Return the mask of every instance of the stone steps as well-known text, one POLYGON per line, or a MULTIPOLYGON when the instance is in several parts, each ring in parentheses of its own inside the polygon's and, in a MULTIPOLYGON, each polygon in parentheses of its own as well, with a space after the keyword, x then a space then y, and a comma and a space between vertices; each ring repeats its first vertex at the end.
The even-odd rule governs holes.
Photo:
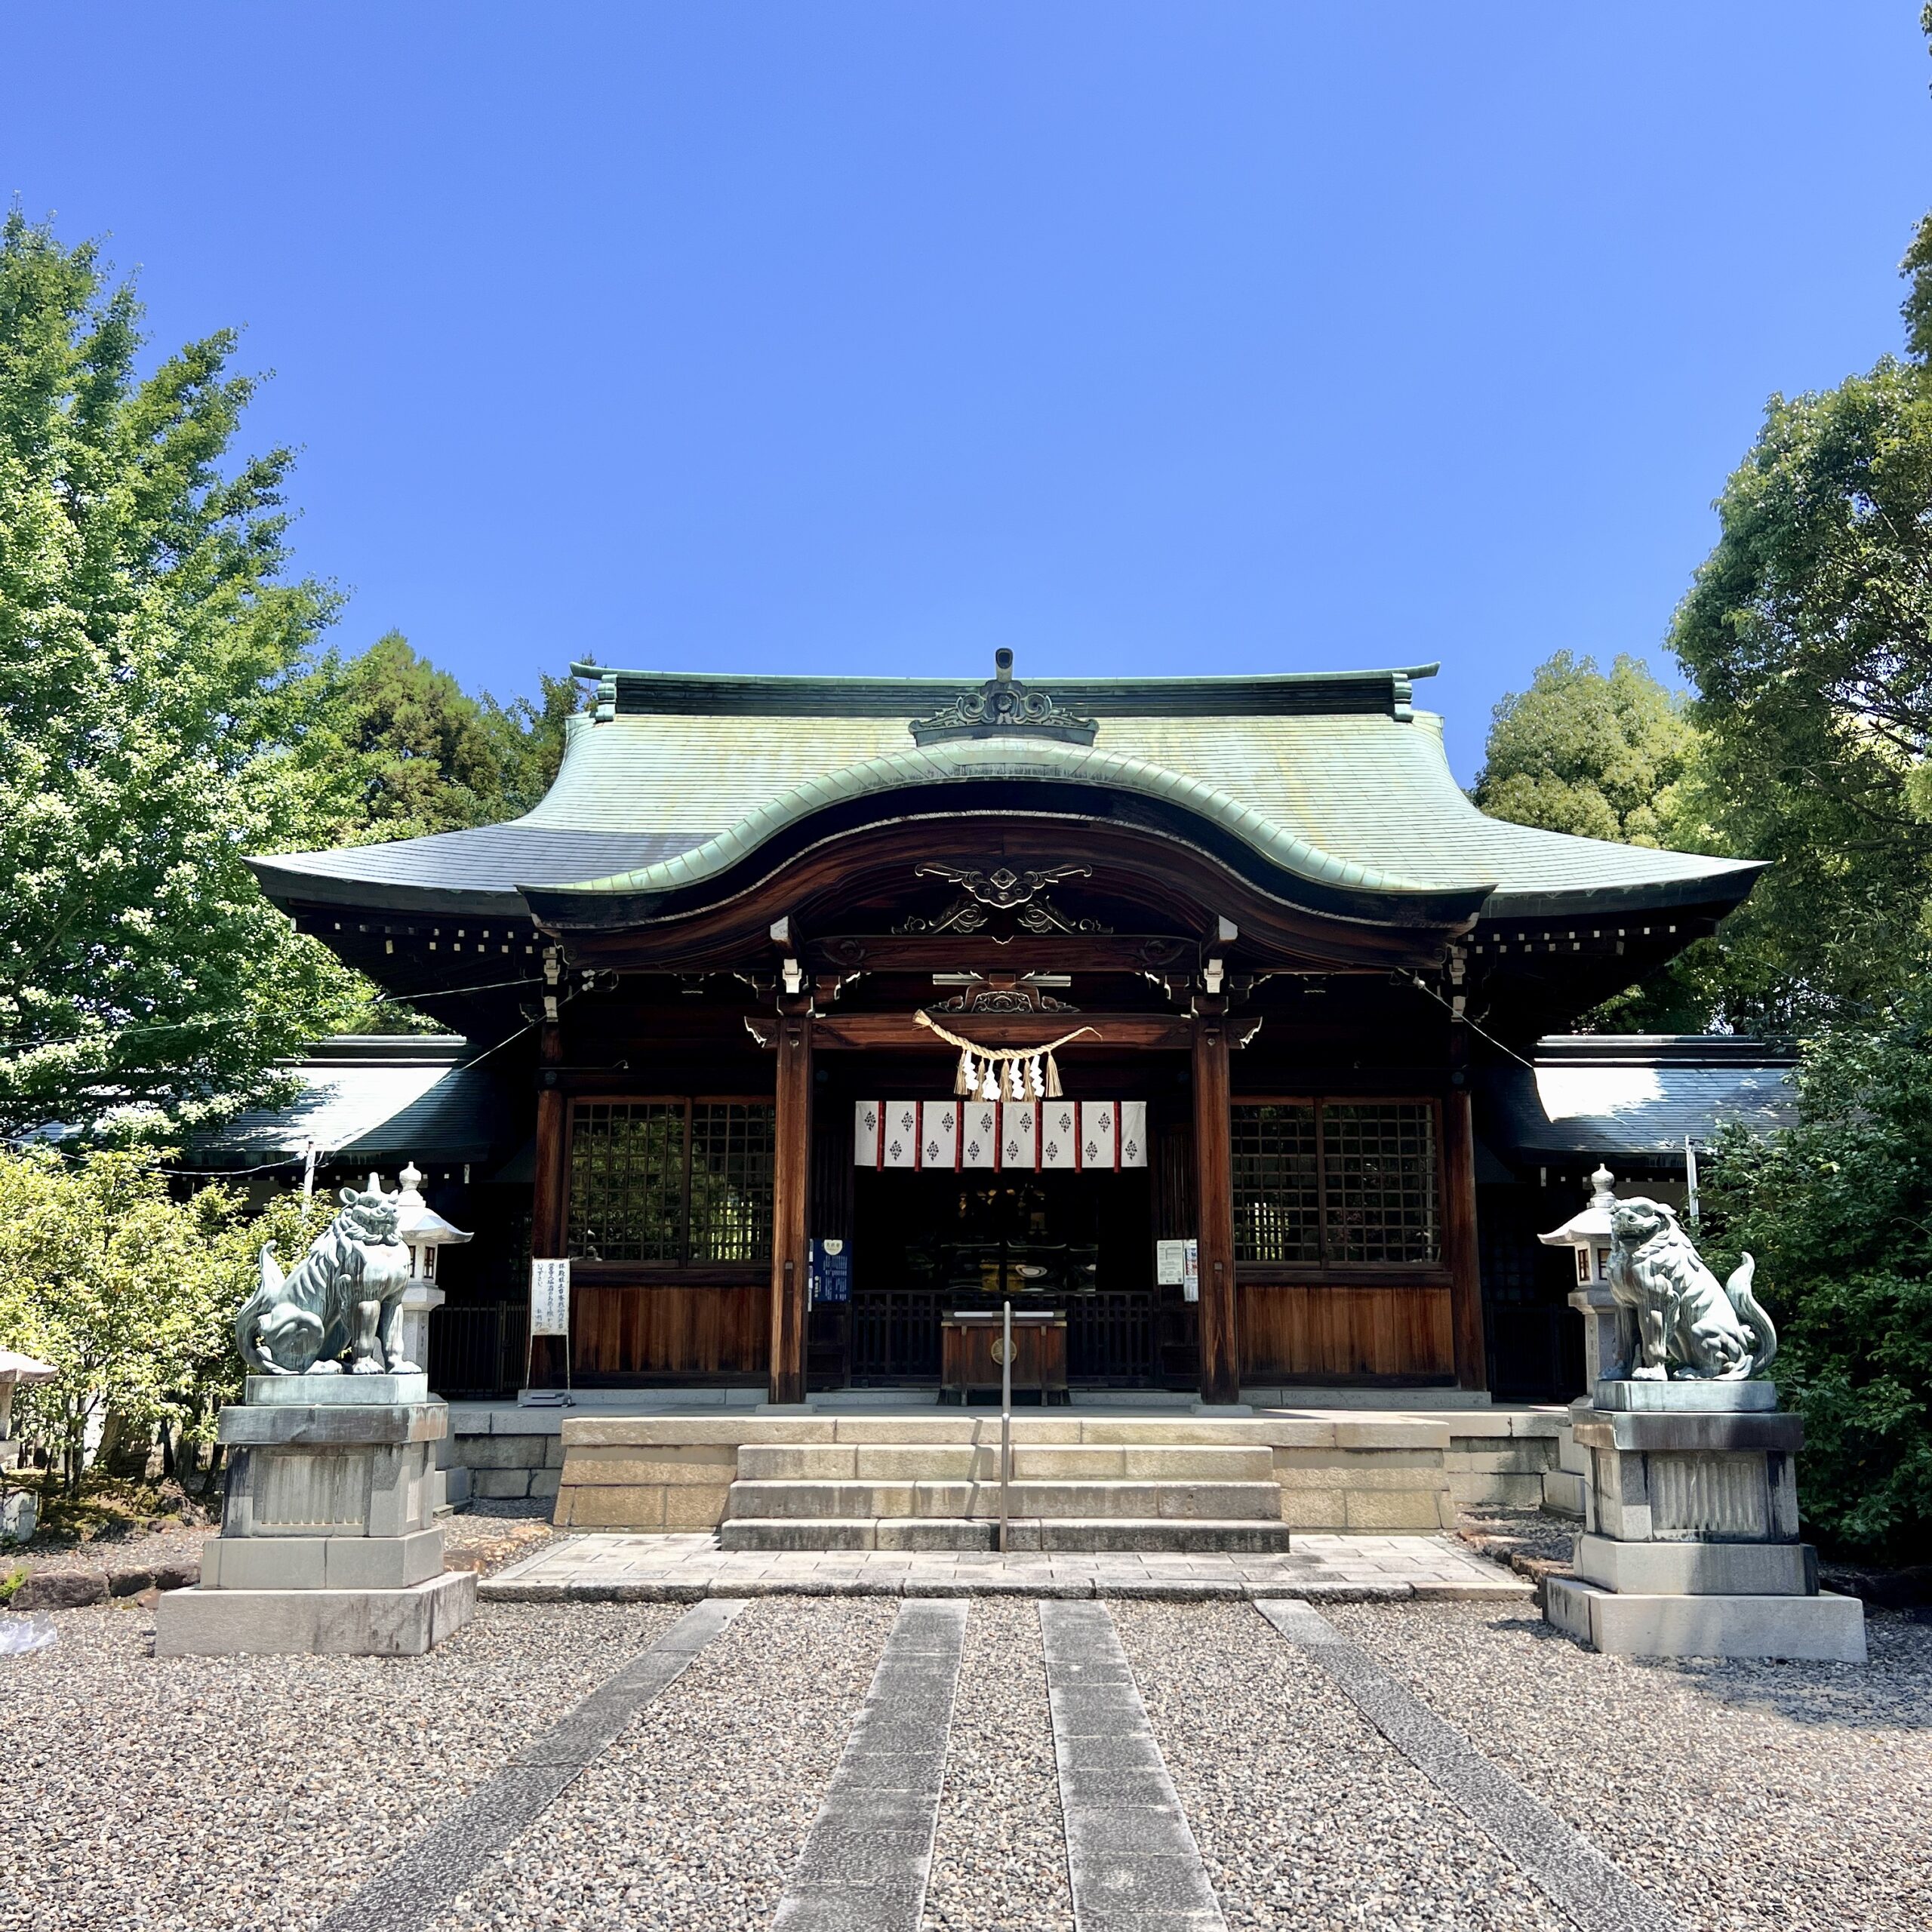
MULTIPOLYGON (((1016 1481, 1009 1485, 1010 1513, 1032 1518, 1280 1520, 1279 1491, 1272 1482, 1207 1482, 1016 1481)), ((748 1481, 741 1478, 731 1487, 726 1520, 738 1517, 812 1518, 958 1517, 989 1518, 998 1514, 1000 1490, 997 1482, 928 1481, 748 1481)))
MULTIPOLYGON (((1290 1549, 1289 1527, 1277 1519, 1023 1518, 1010 1520, 1010 1549, 1014 1552, 1236 1553, 1281 1554, 1290 1549)), ((718 1545, 724 1551, 990 1551, 997 1548, 997 1520, 961 1517, 866 1518, 728 1517, 718 1527, 718 1545)))
MULTIPOLYGON (((737 1474, 740 1481, 998 1481, 1000 1453, 997 1437, 976 1444, 745 1444, 738 1451, 737 1474)), ((1016 1441, 1011 1453, 1014 1479, 1046 1481, 1272 1482, 1274 1479, 1273 1451, 1266 1444, 1218 1446, 1183 1444, 1035 1444, 1016 1441)))
MULTIPOLYGON (((715 1530, 733 1518, 843 1524, 854 1521, 991 1521, 998 1513, 998 1417, 928 1410, 912 1413, 567 1417, 562 1423, 564 1466, 555 1521, 574 1531, 653 1533, 715 1530)), ((1441 1419, 1404 1415, 1177 1416, 1088 1413, 1075 1408, 1014 1416, 1012 1424, 1016 1481, 1047 1486, 1011 1498, 1014 1515, 1069 1521, 1249 1521, 1301 1531, 1435 1531, 1455 1521, 1444 1463, 1451 1430, 1441 1419)), ((1506 1417, 1471 1418, 1472 1455, 1515 1454, 1506 1417)))
MULTIPOLYGON (((1001 1498, 998 1435, 981 1426, 968 1438, 742 1444, 719 1531, 721 1547, 734 1550, 834 1549, 980 1550, 995 1549, 1001 1498)), ((1015 1443, 1007 1498, 1018 1549, 1280 1551, 1288 1544, 1271 1447, 1256 1443, 1124 1438, 1103 1442, 1040 1441, 1015 1443)))

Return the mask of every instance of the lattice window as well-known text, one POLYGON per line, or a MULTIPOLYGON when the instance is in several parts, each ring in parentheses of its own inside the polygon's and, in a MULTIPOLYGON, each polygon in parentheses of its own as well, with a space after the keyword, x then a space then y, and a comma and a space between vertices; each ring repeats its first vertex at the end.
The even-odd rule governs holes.
POLYGON ((765 1103, 696 1103, 692 1111, 689 1250, 694 1260, 745 1262, 768 1259, 771 1246, 775 1148, 775 1106, 765 1103))
POLYGON ((1435 1108, 1429 1102, 1309 1102, 1237 1104, 1231 1111, 1231 1155, 1235 1253, 1237 1261, 1263 1263, 1428 1265, 1438 1263, 1441 1251, 1435 1108))
POLYGON ((1236 1106, 1232 1110, 1232 1176, 1235 1253, 1237 1260, 1273 1263, 1320 1260, 1321 1223, 1315 1112, 1312 1104, 1236 1106))
POLYGON ((575 1102, 572 1109, 568 1253, 578 1260, 623 1263, 759 1262, 771 1254, 776 1109, 769 1102, 663 1100, 575 1102))
POLYGON ((574 1258, 607 1261, 674 1261, 681 1258, 684 1244, 686 1110, 682 1102, 578 1102, 574 1106, 571 1149, 569 1254, 574 1258))
POLYGON ((1333 1262, 1395 1264, 1434 1263, 1440 1253, 1434 1108, 1427 1103, 1326 1103, 1321 1109, 1325 1260, 1333 1262))

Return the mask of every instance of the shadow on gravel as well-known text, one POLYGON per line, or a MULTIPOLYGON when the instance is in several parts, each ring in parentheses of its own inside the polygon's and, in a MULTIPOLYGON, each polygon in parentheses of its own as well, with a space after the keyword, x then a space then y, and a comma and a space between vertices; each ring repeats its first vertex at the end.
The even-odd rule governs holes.
POLYGON ((1614 1660, 1598 1657, 1535 1615, 1512 1614, 1487 1620, 1491 1631, 1571 1650, 1586 1665, 1638 1670, 1676 1678, 1698 1695, 1724 1705, 1772 1713, 1795 1724, 1910 1731, 1932 1730, 1932 1626, 1907 1613, 1867 1612, 1869 1661, 1863 1666, 1805 1660, 1634 1658, 1614 1660))

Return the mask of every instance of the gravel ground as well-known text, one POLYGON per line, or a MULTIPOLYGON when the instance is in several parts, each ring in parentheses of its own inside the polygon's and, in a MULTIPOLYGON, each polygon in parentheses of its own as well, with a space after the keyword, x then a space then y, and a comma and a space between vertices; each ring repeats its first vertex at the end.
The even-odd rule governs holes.
MULTIPOLYGON (((700 1654, 683 1677, 647 1707, 603 1760, 589 1768, 537 1824, 434 1923, 435 1932, 521 1932, 537 1927, 593 1932, 659 1927, 690 1932, 768 1927, 863 1700, 897 1609, 891 1600, 771 1598, 756 1601, 700 1654)), ((561 1625, 579 1614, 540 1611, 561 1625)))
POLYGON ((0 1549, 0 1577, 20 1568, 31 1572, 80 1571, 103 1574, 125 1569, 152 1569, 165 1564, 198 1562, 203 1540, 214 1528, 157 1518, 151 1527, 143 1524, 117 1525, 85 1539, 55 1538, 44 1531, 29 1544, 0 1549))
POLYGON ((1527 1615, 1447 1604, 1422 1611, 1392 1606, 1337 1606, 1330 1618, 1668 1906, 1687 1928, 1709 1932, 1922 1932, 1932 1918, 1932 1627, 1890 1614, 1869 1617, 1870 1664, 1632 1661, 1587 1653, 1527 1615))
MULTIPOLYGON (((0 1550, 0 1577, 22 1568, 32 1574, 82 1571, 103 1576, 128 1571, 152 1571, 165 1564, 198 1564, 205 1539, 217 1533, 216 1525, 198 1526, 162 1518, 149 1526, 131 1524, 79 1540, 38 1536, 28 1546, 0 1550)), ((549 1520, 552 1504, 547 1500, 479 1500, 441 1519, 445 1531, 445 1559, 448 1567, 474 1569, 485 1575, 530 1555, 555 1536, 549 1520)))
POLYGON ((1496 1560, 1506 1561, 1515 1553, 1569 1567, 1575 1534, 1583 1527, 1579 1520, 1538 1510, 1522 1510, 1487 1506, 1458 1510, 1458 1530, 1463 1540, 1496 1560))
POLYGON ((449 1801, 500 1767, 511 1751, 619 1668, 679 1614, 671 1607, 579 1606, 566 1617, 526 1606, 483 1607, 475 1622, 426 1659, 263 1658, 155 1660, 151 1613, 131 1604, 54 1614, 60 1641, 49 1651, 0 1660, 0 1737, 6 1739, 5 1788, 18 1801, 0 1895, 0 1932, 84 1932, 139 1925, 144 1932, 237 1932, 309 1927, 414 1837, 449 1801))
POLYGON ((1072 1932, 1074 1924, 1038 1609, 1032 1601, 982 1600, 972 1604, 954 1713, 946 1784, 938 1814, 923 1932, 1072 1932))
MULTIPOLYGON (((1567 1932, 1568 1921, 1442 1794, 1374 1731, 1328 1677, 1244 1604, 1120 1604, 1109 1605, 1162 1751, 1230 1927, 1310 1932, 1369 1927, 1447 1932, 1567 1932)), ((1433 1604, 1415 1614, 1419 1624, 1438 1614, 1433 1604)))
POLYGON ((469 1568, 486 1575, 531 1555, 555 1537, 549 1520, 552 1504, 547 1500, 478 1500, 441 1519, 445 1531, 445 1566, 450 1568, 469 1568))
MULTIPOLYGON (((476 1622, 426 1660, 153 1659, 151 1614, 132 1602, 56 1614, 54 1649, 0 1661, 0 1734, 17 1816, 0 1899, 0 1932, 191 1932, 308 1929, 417 1834, 681 1614, 675 1606, 485 1606, 476 1622)), ((1890 1614, 1872 1617, 1870 1666, 1632 1663, 1582 1651, 1522 1610, 1450 1604, 1332 1605, 1324 1612, 1346 1635, 1663 1902, 1688 1932, 1918 1932, 1932 1922, 1932 1626, 1890 1614)), ((1244 1604, 1116 1601, 1109 1607, 1230 1927, 1297 1931, 1561 1932, 1564 1922, 1531 1882, 1371 1726, 1326 1675, 1244 1604)), ((890 1598, 758 1599, 435 1925, 435 1932, 767 1927, 860 1706, 897 1609, 890 1598)), ((1069 1932, 1072 1921, 1036 1604, 976 1601, 970 1617, 924 1932, 1069 1932)))

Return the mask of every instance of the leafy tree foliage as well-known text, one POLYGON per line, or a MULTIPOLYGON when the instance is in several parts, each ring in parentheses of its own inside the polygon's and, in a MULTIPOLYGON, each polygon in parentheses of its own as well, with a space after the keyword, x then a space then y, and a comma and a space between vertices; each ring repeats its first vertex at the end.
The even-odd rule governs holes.
POLYGON ((1771 1371, 1784 1403, 1804 1416, 1807 1444, 1800 1467, 1801 1506, 1816 1534, 1829 1544, 1881 1559, 1921 1560, 1932 1543, 1932 994, 1917 990, 1876 1028, 1844 1023, 1808 1045, 1800 1075, 1799 1121, 1794 1128, 1758 1139, 1735 1124, 1724 1132, 1708 1180, 1707 1210, 1724 1246, 1721 1275, 1743 1248, 1757 1257, 1759 1287, 1780 1328, 1780 1352, 1771 1371))
POLYGON ((1721 537, 1676 617, 1672 643, 1698 688, 1692 715, 1704 734, 1707 775, 1703 792, 1716 828, 1733 850, 1776 861, 1739 921, 1732 968, 1739 1004, 1761 1024, 1786 1028, 1821 1019, 1874 1014, 1927 963, 1926 910, 1932 848, 1924 766, 1932 740, 1932 401, 1924 368, 1889 358, 1827 392, 1772 399, 1755 445, 1718 500, 1721 537))
MULTIPOLYGON (((1508 694, 1495 708, 1483 769, 1472 792, 1475 803, 1494 817, 1540 829, 1638 845, 1718 851, 1725 849, 1708 822, 1700 734, 1688 718, 1684 697, 1667 691, 1636 657, 1620 654, 1606 674, 1590 659, 1560 651, 1537 667, 1526 692, 1508 694)), ((1714 941, 1701 941, 1678 961, 1614 997, 1579 1022, 1586 1031, 1697 1032, 1708 1027, 1724 1003, 1724 955, 1714 941)))
POLYGON ((1474 790, 1475 801, 1487 814, 1512 822, 1592 838, 1650 847, 1675 844, 1678 789, 1696 755, 1697 734, 1684 715, 1684 700, 1660 685, 1638 659, 1620 654, 1605 675, 1592 659, 1560 651, 1537 668, 1527 691, 1507 694, 1495 708, 1484 768, 1474 790))
POLYGON ((291 453, 240 457, 233 446, 254 381, 233 371, 231 334, 189 344, 142 377, 139 303, 86 245, 69 250, 15 212, 0 229, 0 1131, 60 1119, 92 1132, 163 1137, 264 1096, 274 1064, 320 1032, 377 1023, 368 986, 266 903, 242 860, 246 854, 414 835, 512 817, 534 804, 555 773, 575 687, 546 679, 541 706, 471 698, 392 634, 347 664, 316 649, 337 605, 324 587, 289 573, 284 493, 291 453))
POLYGON ((390 632, 346 665, 331 660, 318 669, 319 718, 340 743, 340 753, 325 762, 334 787, 331 804, 340 842, 402 839, 503 821, 531 809, 547 789, 561 761, 565 721, 577 705, 577 688, 570 679, 543 678, 541 707, 521 698, 503 706, 487 694, 472 698, 453 678, 416 654, 401 632, 390 632))
POLYGON ((232 1190, 210 1188, 179 1204, 142 1156, 127 1151, 100 1150, 71 1164, 41 1149, 19 1155, 0 1152, 0 1343, 51 1362, 60 1372, 52 1382, 23 1386, 16 1398, 16 1429, 57 1454, 70 1489, 78 1484, 90 1423, 110 1413, 143 1432, 165 1423, 183 1441, 210 1443, 220 1403, 239 1398, 242 1368, 229 1333, 234 1313, 255 1282, 260 1244, 274 1240, 286 1264, 328 1221, 331 1204, 286 1193, 251 1217, 232 1190))
POLYGON ((333 608, 321 587, 288 577, 282 492, 289 452, 235 459, 231 446, 254 383, 230 369, 235 342, 226 332, 186 346, 143 380, 136 371, 140 309, 127 285, 111 285, 92 247, 68 249, 14 212, 0 229, 0 1121, 17 1127, 53 1116, 91 1122, 116 1109, 174 1124, 259 1088, 262 1069, 330 1023, 355 984, 318 945, 299 940, 257 891, 242 854, 285 844, 314 821, 314 772, 293 750, 306 727, 306 656, 333 608))

